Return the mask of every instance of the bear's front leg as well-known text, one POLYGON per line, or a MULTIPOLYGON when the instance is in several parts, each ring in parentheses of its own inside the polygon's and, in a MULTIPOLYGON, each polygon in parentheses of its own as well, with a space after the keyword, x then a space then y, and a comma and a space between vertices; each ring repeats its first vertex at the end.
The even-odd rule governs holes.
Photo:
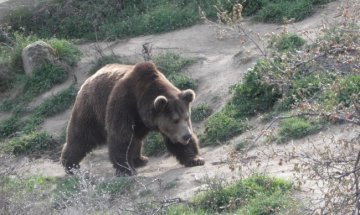
POLYGON ((132 151, 133 147, 133 143, 130 138, 126 138, 123 135, 120 141, 118 136, 117 138, 109 136, 108 141, 109 153, 110 159, 113 164, 113 165, 116 170, 116 176, 129 176, 136 175, 136 171, 134 166, 133 159, 132 151))
POLYGON ((164 137, 167 148, 177 159, 180 163, 187 167, 191 167, 204 165, 205 163, 204 159, 199 155, 199 143, 197 137, 193 134, 192 138, 187 145, 183 145, 179 143, 172 143, 170 139, 166 137, 164 137))

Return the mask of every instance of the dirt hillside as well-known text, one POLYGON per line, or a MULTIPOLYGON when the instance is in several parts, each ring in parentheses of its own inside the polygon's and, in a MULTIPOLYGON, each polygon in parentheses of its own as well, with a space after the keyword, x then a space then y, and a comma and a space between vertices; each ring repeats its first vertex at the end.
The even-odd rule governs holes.
MULTIPOLYGON (((83 54, 83 56, 75 71, 79 87, 88 76, 88 72, 97 57, 100 49, 103 53, 113 53, 135 59, 142 59, 141 51, 143 43, 151 43, 154 54, 169 50, 199 59, 197 63, 187 68, 185 72, 194 79, 198 80, 197 99, 194 105, 205 103, 217 111, 228 99, 228 90, 230 86, 240 81, 245 71, 252 67, 261 54, 252 42, 245 41, 242 35, 229 34, 220 39, 215 27, 205 24, 201 24, 192 27, 164 34, 145 36, 111 42, 93 43, 78 45, 83 54)), ((204 184, 204 177, 222 176, 226 180, 231 180, 249 174, 249 169, 253 169, 261 161, 258 171, 264 171, 268 174, 292 179, 294 171, 294 165, 297 161, 297 155, 301 153, 308 153, 314 150, 313 146, 321 147, 332 138, 336 140, 349 140, 358 136, 360 132, 359 128, 344 125, 338 126, 333 126, 319 134, 295 141, 287 145, 262 145, 262 138, 247 155, 241 155, 242 159, 236 161, 237 170, 231 171, 229 167, 230 156, 236 143, 246 138, 252 138, 258 136, 266 126, 256 118, 250 120, 253 125, 253 129, 232 140, 229 144, 216 147, 203 147, 201 152, 206 161, 205 166, 190 168, 185 168, 178 164, 174 158, 166 155, 159 157, 151 157, 147 166, 138 170, 139 175, 151 178, 160 178, 164 184, 176 182, 175 187, 167 191, 169 196, 183 197, 187 198, 204 184), (283 164, 280 160, 286 160, 283 164), (292 152, 290 157, 288 152, 292 152), (242 165, 242 169, 237 168, 242 165)), ((324 25, 329 25, 342 21, 336 9, 341 6, 351 8, 347 0, 339 0, 329 4, 318 10, 316 14, 302 21, 286 26, 289 30, 302 35, 311 43, 324 25)), ((54 176, 66 176, 59 162, 44 158, 32 160, 21 158, 22 162, 27 163, 18 170, 20 174, 27 175, 36 174, 54 176)), ((113 176, 114 171, 109 161, 106 147, 95 151, 88 155, 82 163, 82 169, 87 169, 93 174, 109 177, 113 176)), ((42 129, 54 135, 60 135, 67 123, 72 110, 68 110, 61 114, 46 120, 42 125, 42 129)), ((245 20, 243 26, 246 30, 259 34, 259 38, 266 38, 266 35, 272 32, 279 32, 283 30, 283 26, 268 24, 253 23, 245 20)), ((37 104, 57 91, 70 85, 72 81, 68 81, 34 100, 32 104, 37 104)), ((4 3, 0 0, 0 14, 2 7, 9 5, 7 1, 4 3)), ((303 187, 305 191, 312 187, 311 181, 303 187)), ((195 129, 201 130, 201 125, 196 125, 195 129)))

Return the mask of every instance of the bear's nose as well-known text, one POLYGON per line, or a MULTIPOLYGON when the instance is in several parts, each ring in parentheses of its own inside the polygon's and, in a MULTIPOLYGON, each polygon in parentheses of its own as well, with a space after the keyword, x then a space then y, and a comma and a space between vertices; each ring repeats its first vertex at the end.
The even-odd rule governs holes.
POLYGON ((185 141, 188 142, 192 136, 191 134, 186 134, 188 135, 185 135, 181 138, 185 141))

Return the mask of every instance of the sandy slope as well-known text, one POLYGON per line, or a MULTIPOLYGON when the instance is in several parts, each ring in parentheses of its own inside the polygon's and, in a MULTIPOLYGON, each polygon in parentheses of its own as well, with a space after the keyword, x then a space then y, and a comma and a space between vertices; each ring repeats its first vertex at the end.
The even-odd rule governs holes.
MULTIPOLYGON (((99 49, 106 53, 112 53, 137 59, 141 59, 142 44, 151 43, 154 53, 169 51, 179 52, 186 56, 194 57, 199 59, 198 63, 187 68, 185 73, 199 81, 199 87, 197 91, 197 99, 194 105, 205 103, 218 110, 227 100, 229 86, 240 81, 245 71, 251 68, 260 55, 254 44, 248 41, 242 42, 244 37, 237 35, 229 35, 220 40, 214 28, 208 25, 203 24, 176 31, 159 35, 153 35, 140 37, 108 43, 98 43, 84 44, 79 46, 84 55, 75 72, 79 85, 85 80, 92 61, 97 57, 99 49)), ((227 163, 229 155, 233 149, 233 145, 246 138, 250 138, 259 134, 265 126, 254 119, 255 127, 254 129, 234 139, 230 144, 217 147, 210 147, 202 148, 201 152, 207 163, 204 167, 185 168, 178 164, 174 158, 166 155, 157 158, 153 157, 146 167, 139 169, 139 176, 160 178, 165 183, 176 182, 176 186, 167 191, 169 196, 176 196, 187 197, 204 184, 203 178, 217 176, 222 177, 227 181, 249 173, 248 167, 253 170, 257 161, 263 161, 257 171, 265 171, 269 174, 287 178, 292 178, 294 164, 298 160, 287 158, 286 152, 295 150, 294 155, 314 150, 310 147, 314 144, 321 147, 325 143, 329 141, 329 136, 333 136, 336 140, 345 139, 349 140, 360 134, 360 128, 344 126, 332 127, 320 134, 296 141, 289 145, 263 145, 261 139, 255 148, 251 150, 245 158, 236 161, 237 170, 242 165, 242 170, 231 171, 227 163), (279 165, 280 159, 289 161, 279 165)), ((315 15, 297 23, 288 26, 289 30, 302 34, 306 33, 306 37, 309 41, 313 40, 323 25, 340 21, 336 8, 347 3, 347 0, 340 0, 329 4, 318 11, 315 15)), ((107 149, 103 148, 95 151, 87 156, 82 163, 82 169, 89 169, 94 175, 101 175, 112 176, 114 171, 108 159, 107 149)), ((49 159, 38 159, 30 162, 18 170, 23 174, 37 174, 59 176, 65 176, 64 172, 60 164, 49 159)), ((57 116, 47 119, 42 126, 43 130, 58 135, 65 126, 70 114, 69 110, 57 116)), ((243 28, 258 33, 262 39, 270 32, 278 32, 282 30, 281 26, 269 24, 253 23, 246 21, 243 28)), ((33 101, 34 105, 55 92, 51 91, 33 101)), ((56 88, 58 90, 70 85, 69 81, 56 88)))

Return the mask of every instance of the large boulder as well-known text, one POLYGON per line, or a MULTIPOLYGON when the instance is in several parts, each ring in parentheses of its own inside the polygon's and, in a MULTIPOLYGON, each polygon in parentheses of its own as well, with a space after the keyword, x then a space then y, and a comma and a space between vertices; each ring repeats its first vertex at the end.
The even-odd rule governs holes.
POLYGON ((22 58, 24 70, 27 75, 31 76, 34 70, 34 69, 38 68, 43 64, 45 63, 58 64, 59 61, 55 54, 54 50, 50 45, 43 41, 37 41, 25 47, 22 51, 22 58))

